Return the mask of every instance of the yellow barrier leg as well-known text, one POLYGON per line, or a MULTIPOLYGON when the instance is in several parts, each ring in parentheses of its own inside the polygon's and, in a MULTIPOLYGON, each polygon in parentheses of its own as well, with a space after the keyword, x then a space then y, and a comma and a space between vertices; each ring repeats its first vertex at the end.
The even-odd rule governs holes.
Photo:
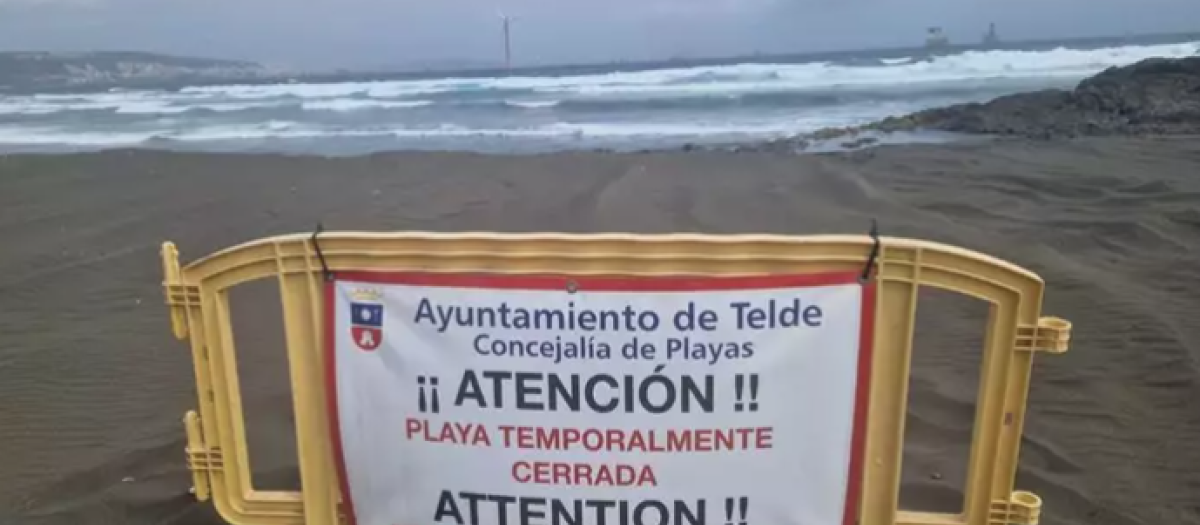
MULTIPOLYGON (((872 368, 870 421, 867 440, 860 525, 892 525, 897 519, 902 454, 912 347, 916 314, 921 252, 913 251, 911 264, 905 265, 882 264, 880 270, 880 282, 876 309, 889 315, 876 315, 877 325, 875 330, 874 357, 872 368)), ((889 250, 884 247, 885 261, 889 250)))
MULTIPOLYGON (((338 523, 337 486, 329 482, 337 479, 331 460, 332 452, 329 442, 329 418, 325 412, 324 361, 322 350, 322 326, 319 315, 322 308, 322 289, 318 281, 320 272, 296 273, 284 273, 280 256, 279 282, 282 298, 289 367, 292 384, 298 454, 300 458, 300 471, 305 513, 305 524, 310 525, 326 525, 338 523), (294 385, 305 385, 301 389, 294 385)), ((275 248, 277 255, 282 247, 277 244, 275 248)))

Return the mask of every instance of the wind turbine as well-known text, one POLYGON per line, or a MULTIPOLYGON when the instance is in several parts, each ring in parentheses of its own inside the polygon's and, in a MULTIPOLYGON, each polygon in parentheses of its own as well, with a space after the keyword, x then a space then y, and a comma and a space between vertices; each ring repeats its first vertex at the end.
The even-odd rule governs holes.
POLYGON ((511 68, 511 57, 510 34, 510 22, 516 19, 503 13, 497 9, 497 16, 502 20, 504 43, 505 65, 506 69, 511 68))

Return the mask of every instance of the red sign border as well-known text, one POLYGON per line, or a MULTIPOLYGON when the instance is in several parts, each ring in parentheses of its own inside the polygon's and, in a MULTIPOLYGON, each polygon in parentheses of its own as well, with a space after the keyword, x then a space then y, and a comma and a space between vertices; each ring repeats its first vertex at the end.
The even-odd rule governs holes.
MULTIPOLYGON (((571 287, 581 291, 650 292, 715 291, 847 285, 860 283, 860 274, 856 272, 838 272, 749 276, 616 276, 594 275, 579 277, 571 275, 357 271, 338 272, 324 283, 324 346, 326 399, 335 466, 347 521, 351 525, 356 525, 356 516, 347 477, 341 437, 336 382, 334 292, 337 281, 378 284, 520 290, 567 290, 571 287)), ((862 283, 862 310, 860 324, 860 338, 850 455, 842 525, 855 525, 858 521, 858 506, 861 496, 873 353, 877 286, 876 280, 862 283)))

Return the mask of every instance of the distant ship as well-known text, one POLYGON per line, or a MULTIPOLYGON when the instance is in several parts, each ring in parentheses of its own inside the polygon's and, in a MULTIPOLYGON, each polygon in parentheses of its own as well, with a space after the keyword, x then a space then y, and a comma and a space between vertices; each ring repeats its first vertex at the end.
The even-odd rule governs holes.
POLYGON ((1000 39, 995 29, 995 24, 991 23, 987 32, 982 39, 982 46, 986 48, 994 48, 1000 46, 1000 39))
POLYGON ((945 36, 940 27, 930 27, 927 31, 928 33, 925 44, 926 49, 931 51, 943 49, 949 46, 950 43, 948 37, 945 36))

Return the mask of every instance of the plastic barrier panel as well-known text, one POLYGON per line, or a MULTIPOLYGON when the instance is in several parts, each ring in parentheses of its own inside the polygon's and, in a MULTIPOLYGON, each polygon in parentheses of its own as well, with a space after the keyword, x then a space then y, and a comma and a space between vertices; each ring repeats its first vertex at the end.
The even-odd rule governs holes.
POLYGON ((331 233, 274 237, 247 243, 180 267, 174 245, 164 244, 165 289, 175 335, 191 342, 200 407, 184 417, 195 492, 232 524, 674 524, 859 523, 864 525, 1035 524, 1042 504, 1037 495, 1013 489, 1033 352, 1065 352, 1070 323, 1040 316, 1044 283, 1027 270, 981 254, 919 240, 854 236, 777 236, 331 233), (897 506, 915 314, 922 285, 966 294, 990 304, 963 510, 960 514, 909 513, 897 506), (259 279, 277 279, 281 290, 302 492, 265 492, 252 487, 228 298, 231 287, 259 279))
POLYGON ((457 274, 338 273, 328 286, 326 337, 335 446, 348 514, 359 525, 403 523, 669 523, 690 524, 776 521, 789 515, 804 522, 854 525, 864 429, 868 391, 874 283, 860 284, 858 272, 757 277, 618 278, 457 274))

